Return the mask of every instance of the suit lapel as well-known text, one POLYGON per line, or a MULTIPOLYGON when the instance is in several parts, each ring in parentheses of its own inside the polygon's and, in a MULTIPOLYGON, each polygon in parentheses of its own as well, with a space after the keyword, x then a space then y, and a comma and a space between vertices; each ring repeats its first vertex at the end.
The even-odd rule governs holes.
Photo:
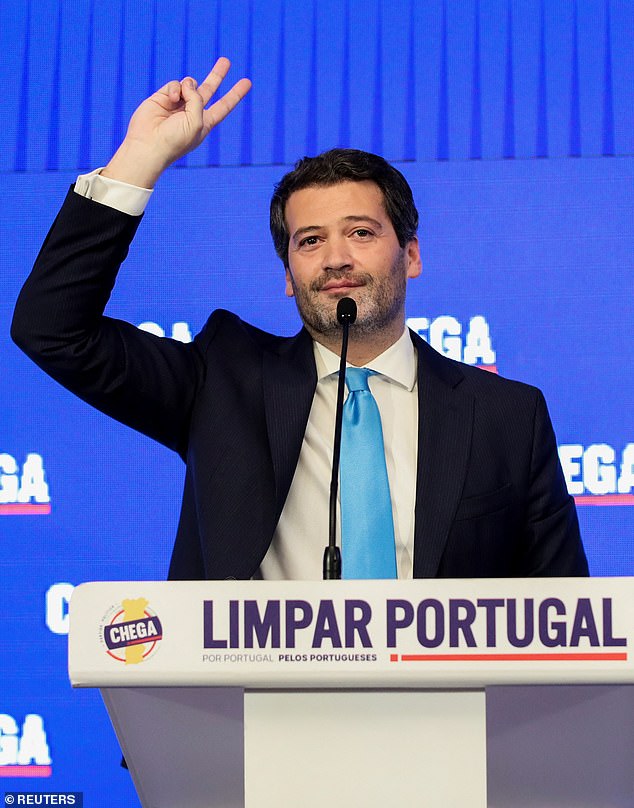
POLYGON ((317 378, 312 341, 308 333, 303 329, 295 338, 285 341, 278 352, 268 352, 264 353, 263 375, 265 411, 268 435, 275 480, 276 508, 276 524, 280 515, 290 487, 297 464, 313 399, 317 378))
POLYGON ((453 519, 463 490, 470 450, 474 409, 473 396, 462 391, 461 382, 464 377, 457 364, 448 362, 414 334, 412 338, 418 351, 419 440, 415 514, 414 577, 434 577, 437 573, 453 519))

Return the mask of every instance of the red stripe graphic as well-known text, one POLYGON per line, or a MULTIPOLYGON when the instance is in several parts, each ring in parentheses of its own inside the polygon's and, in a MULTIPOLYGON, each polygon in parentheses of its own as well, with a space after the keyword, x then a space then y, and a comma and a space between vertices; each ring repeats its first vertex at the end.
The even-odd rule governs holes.
POLYGON ((498 373, 497 365, 477 365, 478 368, 496 374, 498 373))
POLYGON ((492 653, 470 654, 401 654, 401 661, 406 662, 415 661, 504 661, 627 661, 628 657, 626 652, 575 652, 573 653, 492 653))
POLYGON ((574 497, 575 503, 581 506, 634 506, 634 494, 613 494, 611 495, 583 495, 574 497))
POLYGON ((52 776, 52 767, 49 765, 32 765, 28 766, 8 765, 0 765, 0 777, 35 777, 40 778, 52 776))
POLYGON ((47 515, 51 513, 51 503, 41 504, 30 504, 13 503, 9 504, 0 504, 0 515, 47 515))

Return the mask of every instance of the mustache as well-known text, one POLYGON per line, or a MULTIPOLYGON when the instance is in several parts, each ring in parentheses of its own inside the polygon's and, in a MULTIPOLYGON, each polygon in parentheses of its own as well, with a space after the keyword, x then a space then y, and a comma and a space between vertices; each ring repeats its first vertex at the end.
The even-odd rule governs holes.
POLYGON ((312 292, 320 292, 326 284, 332 281, 336 281, 344 279, 352 281, 356 284, 370 286, 373 282, 373 278, 371 274, 362 272, 351 272, 348 270, 327 270, 312 282, 309 287, 312 292))

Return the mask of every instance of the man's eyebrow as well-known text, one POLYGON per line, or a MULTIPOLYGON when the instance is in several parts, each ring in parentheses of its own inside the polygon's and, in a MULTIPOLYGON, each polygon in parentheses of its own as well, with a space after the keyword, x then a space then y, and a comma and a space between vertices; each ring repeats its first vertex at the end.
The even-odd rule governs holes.
MULTIPOLYGON (((382 223, 370 216, 364 215, 349 215, 339 220, 346 223, 367 223, 373 225, 376 229, 383 230, 384 226, 382 223)), ((316 225, 310 225, 297 229, 293 234, 291 239, 295 242, 302 236, 311 233, 322 230, 324 226, 316 225)))
POLYGON ((366 222, 372 224, 376 228, 382 230, 384 226, 381 222, 368 215, 351 215, 345 217, 343 221, 352 223, 361 222, 366 222))
POLYGON ((311 225, 307 226, 297 229, 292 235, 292 239, 295 243, 302 235, 312 232, 318 231, 322 229, 319 225, 311 225))

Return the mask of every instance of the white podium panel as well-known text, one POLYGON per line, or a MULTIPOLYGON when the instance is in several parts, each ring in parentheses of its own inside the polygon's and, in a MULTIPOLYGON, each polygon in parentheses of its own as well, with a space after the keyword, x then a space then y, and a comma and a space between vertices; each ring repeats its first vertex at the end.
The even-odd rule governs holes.
POLYGON ((244 693, 246 808, 276 808, 300 804, 305 808, 321 808, 325 806, 363 806, 367 808, 384 808, 388 806, 424 806, 428 808, 486 808, 486 755, 485 696, 483 691, 446 692, 438 691, 307 691, 291 694, 269 691, 244 693))
MULTIPOLYGON (((100 686, 144 808, 276 808, 282 805, 381 808, 386 805, 438 808, 485 808, 488 788, 490 808, 534 808, 576 805, 565 797, 576 789, 564 783, 571 761, 587 760, 570 745, 558 745, 558 689, 544 688, 547 707, 540 709, 539 688, 516 687, 530 705, 528 710, 499 709, 513 688, 493 688, 487 784, 487 708, 484 688, 506 685, 634 684, 634 588, 632 579, 459 580, 295 582, 121 582, 79 586, 72 599, 69 668, 73 686, 100 686), (518 775, 525 760, 533 762, 529 780, 518 775), (533 737, 541 748, 528 753, 533 737), (548 766, 534 766, 541 756, 548 766)), ((629 746, 609 772, 614 779, 624 767, 626 782, 633 763, 629 746)), ((624 803, 610 801, 595 771, 593 799, 606 808, 624 803)), ((584 711, 570 737, 582 743, 582 718, 593 713, 584 711)))

